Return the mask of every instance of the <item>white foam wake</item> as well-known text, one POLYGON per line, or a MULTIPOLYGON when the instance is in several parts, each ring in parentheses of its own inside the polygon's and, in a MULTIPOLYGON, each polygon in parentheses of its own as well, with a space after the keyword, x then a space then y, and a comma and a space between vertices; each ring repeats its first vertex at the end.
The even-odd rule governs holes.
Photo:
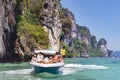
POLYGON ((7 74, 29 74, 34 70, 32 69, 21 69, 19 70, 11 70, 5 71, 1 71, 0 74, 4 74, 2 73, 7 74))
POLYGON ((61 70, 63 75, 66 75, 75 73, 76 71, 83 70, 87 70, 100 69, 107 69, 109 67, 95 65, 91 64, 93 65, 89 65, 75 64, 66 64, 66 66, 65 64, 63 68, 61 68, 61 70))
POLYGON ((90 65, 86 65, 78 64, 67 64, 63 67, 68 68, 75 68, 83 70, 84 69, 107 69, 109 67, 95 65, 94 64, 90 65))

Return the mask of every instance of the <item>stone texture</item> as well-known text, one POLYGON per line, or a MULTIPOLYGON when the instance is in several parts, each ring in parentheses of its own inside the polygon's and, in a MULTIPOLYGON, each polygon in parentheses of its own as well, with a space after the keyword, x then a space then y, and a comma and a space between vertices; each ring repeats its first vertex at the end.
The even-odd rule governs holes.
POLYGON ((12 0, 0 0, 0 52, 1 58, 6 54, 12 53, 13 51, 14 41, 16 37, 16 33, 15 35, 16 32, 15 30, 16 30, 15 26, 16 24, 16 20, 15 22, 13 7, 12 0))
POLYGON ((43 3, 43 4, 40 15, 40 21, 46 30, 49 34, 50 49, 52 49, 58 51, 59 49, 60 39, 61 29, 62 31, 61 21, 59 16, 59 12, 61 8, 60 3, 58 0, 44 0, 43 3))

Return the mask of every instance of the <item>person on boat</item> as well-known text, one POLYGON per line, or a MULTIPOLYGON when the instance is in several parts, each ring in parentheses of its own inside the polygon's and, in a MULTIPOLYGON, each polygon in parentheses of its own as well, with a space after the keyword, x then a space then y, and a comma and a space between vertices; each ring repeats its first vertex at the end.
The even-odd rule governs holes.
POLYGON ((34 54, 31 60, 32 62, 36 62, 36 58, 37 59, 35 54, 34 54))
POLYGON ((55 63, 54 59, 54 55, 53 55, 49 57, 49 63, 55 63))
POLYGON ((63 57, 64 59, 66 55, 66 50, 64 45, 62 49, 61 48, 61 53, 63 57))
POLYGON ((53 61, 54 63, 63 61, 63 59, 59 52, 56 52, 53 58, 53 61))
POLYGON ((44 57, 42 53, 41 52, 37 54, 37 61, 38 63, 42 63, 44 59, 44 57))
POLYGON ((49 58, 47 56, 44 60, 44 63, 47 64, 49 63, 49 58))
POLYGON ((58 56, 57 61, 58 62, 62 62, 63 60, 62 56, 58 56))

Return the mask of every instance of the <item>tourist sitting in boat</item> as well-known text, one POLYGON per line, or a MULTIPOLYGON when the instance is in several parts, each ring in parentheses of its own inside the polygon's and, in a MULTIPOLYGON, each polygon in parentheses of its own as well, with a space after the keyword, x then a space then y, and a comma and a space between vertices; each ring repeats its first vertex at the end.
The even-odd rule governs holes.
POLYGON ((41 53, 37 54, 37 62, 40 63, 44 62, 44 57, 42 53, 40 52, 41 53))
POLYGON ((49 63, 49 58, 47 56, 44 60, 44 63, 47 64, 49 63))
POLYGON ((35 54, 34 54, 31 60, 31 62, 36 62, 37 59, 35 54))
POLYGON ((39 63, 47 64, 60 62, 63 61, 62 55, 58 52, 57 51, 54 55, 50 56, 42 56, 44 55, 40 52, 41 53, 36 54, 33 56, 31 61, 34 62, 32 61, 39 63), (44 59, 44 57, 45 57, 45 58, 44 59))
POLYGON ((53 61, 54 63, 63 61, 63 59, 59 52, 56 52, 56 53, 53 58, 53 61))

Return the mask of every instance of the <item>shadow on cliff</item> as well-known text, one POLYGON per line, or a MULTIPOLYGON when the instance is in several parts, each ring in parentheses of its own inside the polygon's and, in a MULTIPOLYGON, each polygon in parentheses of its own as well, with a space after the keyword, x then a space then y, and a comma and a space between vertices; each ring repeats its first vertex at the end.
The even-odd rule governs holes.
POLYGON ((0 63, 16 63, 23 62, 27 62, 31 60, 32 55, 24 55, 22 59, 21 56, 19 54, 13 53, 11 54, 2 56, 4 57, 2 58, 0 58, 0 63))

